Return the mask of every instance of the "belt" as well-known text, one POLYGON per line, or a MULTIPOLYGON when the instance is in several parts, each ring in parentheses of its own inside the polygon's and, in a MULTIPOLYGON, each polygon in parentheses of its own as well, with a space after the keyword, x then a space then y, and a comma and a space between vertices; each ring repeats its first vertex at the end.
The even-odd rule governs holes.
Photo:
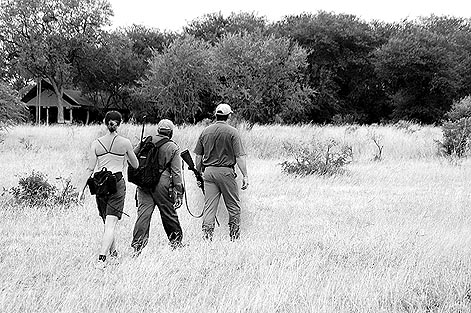
POLYGON ((123 177, 123 176, 122 172, 117 172, 113 174, 116 178, 116 181, 119 182, 123 177))
POLYGON ((206 168, 208 167, 225 168, 229 168, 234 169, 234 165, 211 165, 207 166, 203 166, 206 168))

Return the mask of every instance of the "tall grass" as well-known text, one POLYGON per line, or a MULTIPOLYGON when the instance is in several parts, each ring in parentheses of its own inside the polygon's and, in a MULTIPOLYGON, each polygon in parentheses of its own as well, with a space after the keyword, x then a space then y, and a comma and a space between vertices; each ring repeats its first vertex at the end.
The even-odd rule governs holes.
MULTIPOLYGON (((247 191, 241 191, 243 209, 241 241, 231 243, 228 238, 227 215, 222 206, 217 214, 222 226, 216 229, 214 242, 206 243, 201 240, 201 221, 191 217, 183 206, 179 211, 187 247, 177 251, 168 248, 158 212, 154 212, 149 244, 138 259, 130 258, 130 244, 136 213, 133 197, 135 188, 129 183, 125 210, 131 217, 123 217, 119 224, 117 244, 122 256, 119 265, 110 265, 103 271, 93 269, 101 237, 102 225, 92 197, 87 197, 85 205, 66 208, 47 208, 15 207, 7 204, 7 192, 0 200, 0 287, 0 311, 10 312, 471 312, 471 224, 469 179, 471 175, 470 161, 466 160, 459 164, 451 164, 436 156, 435 140, 441 138, 440 130, 432 127, 417 127, 412 130, 388 126, 337 127, 329 126, 259 126, 239 128, 247 151, 251 186, 247 191), (283 175, 279 162, 290 157, 283 147, 283 142, 304 142, 328 138, 342 140, 352 145, 355 161, 349 165, 347 175, 324 178, 314 176, 299 178, 283 175), (370 138, 374 132, 384 146, 383 162, 372 162, 376 147, 370 138)), ((11 129, 0 147, 2 187, 9 188, 17 183, 16 174, 34 169, 46 173, 51 180, 60 175, 76 178, 85 165, 86 151, 92 139, 105 132, 102 126, 76 127, 42 127, 22 126, 11 129)), ((176 129, 174 140, 183 148, 193 149, 202 125, 176 129)), ((185 171, 189 205, 196 213, 201 210, 203 198, 189 172, 185 171)), ((124 125, 119 132, 137 142, 140 135, 140 126, 124 125)), ((148 134, 155 132, 155 126, 147 125, 148 134)))

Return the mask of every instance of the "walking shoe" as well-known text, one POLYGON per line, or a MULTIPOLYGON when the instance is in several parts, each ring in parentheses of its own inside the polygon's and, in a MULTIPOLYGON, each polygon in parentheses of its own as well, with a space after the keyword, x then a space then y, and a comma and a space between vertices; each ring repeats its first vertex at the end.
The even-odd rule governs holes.
POLYGON ((118 250, 114 250, 114 251, 110 253, 110 255, 109 260, 110 264, 114 265, 118 265, 119 263, 119 255, 117 251, 118 250))
POLYGON ((188 245, 186 244, 184 244, 180 242, 169 242, 169 245, 172 250, 174 250, 185 247, 186 246, 188 245))
POLYGON ((143 250, 135 247, 132 249, 134 249, 131 257, 133 258, 137 258, 141 253, 142 251, 143 250))
POLYGON ((213 229, 205 228, 203 230, 203 239, 208 241, 212 241, 213 239, 213 229))

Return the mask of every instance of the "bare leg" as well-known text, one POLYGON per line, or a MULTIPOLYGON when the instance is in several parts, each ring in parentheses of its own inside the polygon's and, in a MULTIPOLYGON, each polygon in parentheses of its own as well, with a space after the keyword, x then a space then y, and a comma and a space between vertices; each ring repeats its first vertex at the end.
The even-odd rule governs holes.
POLYGON ((107 255, 112 247, 114 247, 114 235, 116 226, 118 221, 118 217, 110 215, 107 215, 106 217, 104 231, 100 252, 100 255, 107 255))
POLYGON ((114 252, 115 250, 116 252, 116 243, 115 245, 116 240, 114 237, 111 245, 109 251, 110 254, 114 252))

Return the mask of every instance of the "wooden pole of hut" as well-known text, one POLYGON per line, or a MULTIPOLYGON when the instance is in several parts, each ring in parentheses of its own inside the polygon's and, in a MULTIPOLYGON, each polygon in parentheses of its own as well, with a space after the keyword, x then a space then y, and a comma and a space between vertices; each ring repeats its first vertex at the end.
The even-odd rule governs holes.
POLYGON ((42 88, 42 84, 41 79, 38 79, 38 86, 39 91, 38 100, 38 122, 40 125, 41 121, 41 100, 42 88))

